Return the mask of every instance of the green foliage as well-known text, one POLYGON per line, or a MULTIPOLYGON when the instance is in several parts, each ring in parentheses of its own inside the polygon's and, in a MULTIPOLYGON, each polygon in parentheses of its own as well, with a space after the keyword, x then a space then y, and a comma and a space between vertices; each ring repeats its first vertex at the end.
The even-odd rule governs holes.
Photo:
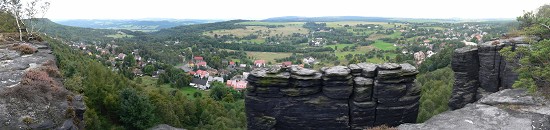
POLYGON ((155 67, 152 65, 147 65, 143 68, 143 72, 148 75, 151 75, 154 70, 155 72, 155 67))
POLYGON ((540 38, 545 39, 549 39, 550 37, 550 5, 544 5, 540 7, 539 7, 536 13, 532 12, 528 12, 524 13, 524 15, 517 17, 517 21, 521 22, 520 23, 520 27, 525 34, 530 35, 538 36, 540 38))
POLYGON ((120 100, 120 106, 119 113, 120 119, 125 126, 130 129, 146 129, 152 127, 155 123, 155 116, 153 112, 155 111, 155 107, 150 102, 148 97, 143 95, 139 95, 135 89, 127 88, 121 91, 119 96, 120 100))
MULTIPOLYGON (((244 111, 244 102, 242 93, 232 90, 225 92, 225 97, 230 96, 234 99, 225 98, 227 102, 221 101, 217 101, 209 97, 199 97, 194 100, 189 99, 182 91, 167 92, 158 87, 150 86, 158 89, 148 91, 142 88, 143 84, 136 85, 134 82, 104 66, 100 63, 56 40, 46 39, 52 48, 57 60, 57 64, 66 80, 63 85, 70 87, 73 92, 83 93, 85 97, 84 100, 88 108, 85 114, 86 129, 98 130, 109 129, 146 129, 157 124, 168 124, 175 127, 190 129, 246 129, 246 117, 244 111)), ((188 83, 187 78, 181 78, 188 75, 171 66, 166 67, 175 69, 166 69, 165 78, 166 82, 171 83, 176 83, 178 79, 185 82, 179 84, 188 83)))
POLYGON ((7 13, 0 10, 0 33, 7 32, 16 32, 17 30, 17 26, 15 24, 15 18, 11 15, 7 13))
POLYGON ((519 65, 515 67, 515 71, 519 73, 519 80, 516 81, 513 86, 515 88, 527 88, 531 92, 535 92, 537 89, 537 87, 548 86, 550 85, 550 57, 547 55, 550 54, 550 40, 545 40, 531 44, 531 47, 517 47, 513 52, 511 47, 507 47, 501 50, 500 52, 509 62, 519 65))
POLYGON ((421 95, 419 113, 417 120, 417 122, 423 122, 427 120, 433 116, 445 111, 447 111, 448 107, 448 100, 450 99, 452 91, 452 87, 454 82, 454 77, 453 72, 450 67, 444 67, 446 68, 439 69, 432 72, 424 73, 417 76, 417 85, 421 86, 421 91, 422 89, 421 95))
POLYGON ((515 70, 519 75, 519 80, 516 81, 513 86, 515 88, 525 88, 534 93, 539 87, 546 87, 550 86, 550 57, 547 55, 550 54, 550 5, 544 5, 540 7, 536 13, 531 12, 527 12, 517 18, 520 23, 520 28, 525 34, 539 37, 543 40, 536 42, 532 42, 530 47, 520 47, 514 48, 508 47, 501 50, 500 54, 504 56, 506 60, 516 65, 515 70))
POLYGON ((159 80, 158 78, 157 84, 170 84, 172 87, 177 88, 188 87, 189 84, 192 78, 189 74, 186 73, 181 69, 176 68, 171 66, 167 66, 165 71, 166 72, 159 75, 159 80))
POLYGON ((420 65, 419 70, 422 73, 429 72, 442 68, 447 67, 451 64, 451 60, 453 52, 456 49, 453 47, 449 47, 442 50, 438 53, 428 58, 420 65))

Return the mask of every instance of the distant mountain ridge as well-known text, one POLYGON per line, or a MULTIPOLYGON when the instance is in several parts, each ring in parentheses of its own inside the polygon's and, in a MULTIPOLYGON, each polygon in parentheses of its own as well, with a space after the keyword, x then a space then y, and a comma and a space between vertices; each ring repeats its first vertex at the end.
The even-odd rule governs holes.
POLYGON ((271 22, 327 22, 346 21, 363 21, 382 22, 386 22, 395 21, 395 20, 391 18, 379 17, 374 17, 354 16, 335 16, 315 17, 309 17, 291 16, 285 16, 281 17, 275 17, 262 20, 260 21, 271 22))
POLYGON ((509 18, 496 18, 474 19, 451 18, 401 18, 381 17, 377 17, 355 16, 333 16, 313 17, 291 16, 284 16, 282 17, 277 17, 269 18, 259 21, 268 22, 328 22, 351 21, 357 21, 380 22, 395 22, 399 21, 403 22, 407 21, 408 22, 448 22, 452 23, 463 22, 472 22, 495 21, 510 21, 515 19, 509 18))
POLYGON ((203 20, 187 19, 183 20, 173 19, 161 19, 157 20, 153 19, 149 19, 145 20, 69 20, 59 21, 55 22, 63 25, 79 27, 99 29, 125 29, 135 31, 141 31, 146 32, 157 31, 161 29, 168 28, 185 25, 199 24, 208 23, 218 22, 222 20, 203 20))

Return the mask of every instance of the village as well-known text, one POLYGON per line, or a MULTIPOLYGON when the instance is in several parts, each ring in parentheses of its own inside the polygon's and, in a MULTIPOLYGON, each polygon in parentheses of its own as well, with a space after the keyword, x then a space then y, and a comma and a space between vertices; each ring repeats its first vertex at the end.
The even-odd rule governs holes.
MULTIPOLYGON (((399 55, 406 57, 411 57, 414 65, 419 66, 428 58, 436 54, 447 46, 457 46, 452 44, 462 43, 469 46, 474 46, 486 40, 490 40, 495 34, 489 37, 487 32, 480 31, 483 29, 490 28, 488 25, 481 24, 471 25, 466 24, 458 25, 454 24, 448 28, 443 28, 433 29, 416 27, 417 26, 429 26, 413 23, 406 23, 410 26, 415 26, 415 28, 400 27, 396 25, 392 28, 381 29, 383 25, 355 25, 358 27, 363 27, 366 29, 377 29, 381 31, 391 32, 391 34, 400 34, 400 37, 386 38, 376 41, 392 42, 391 45, 397 48, 399 55)), ((316 59, 325 57, 304 56, 296 61, 292 61, 281 59, 276 62, 255 58, 250 63, 232 61, 235 59, 222 59, 220 67, 212 67, 207 61, 212 57, 205 57, 197 55, 181 53, 179 57, 179 64, 174 67, 182 70, 190 76, 189 82, 188 86, 201 90, 206 90, 210 89, 213 82, 220 82, 233 89, 241 91, 247 88, 247 77, 252 69, 276 65, 287 67, 291 66, 302 67, 309 67, 327 61, 316 59)), ((81 42, 71 42, 70 46, 100 60, 114 71, 120 71, 121 67, 125 69, 130 69, 130 73, 136 77, 149 76, 153 78, 159 78, 159 75, 166 73, 165 68, 159 67, 165 64, 153 58, 143 58, 140 54, 140 49, 135 49, 128 53, 121 52, 115 41, 105 44, 88 44, 81 42), (125 62, 136 62, 130 66, 125 65, 125 62)), ((331 43, 339 43, 336 41, 330 41, 326 38, 316 37, 311 37, 308 41, 307 45, 314 48, 321 48, 335 45, 327 45, 331 43)), ((310 32, 311 34, 327 32, 333 32, 332 28, 320 29, 310 32)), ((168 46, 180 44, 180 41, 165 41, 167 47, 168 46)), ((347 46, 342 50, 336 52, 345 53, 347 46)), ((448 25, 428 25, 431 26, 450 26, 448 25)), ((351 27, 348 25, 340 25, 343 27, 351 27)), ((357 29, 353 31, 365 31, 357 29)))

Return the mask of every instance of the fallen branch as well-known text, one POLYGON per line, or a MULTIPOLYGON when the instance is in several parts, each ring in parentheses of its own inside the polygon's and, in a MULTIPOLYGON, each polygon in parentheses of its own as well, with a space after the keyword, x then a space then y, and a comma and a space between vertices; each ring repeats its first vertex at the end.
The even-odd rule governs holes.
POLYGON ((550 26, 549 26, 541 23, 539 24, 545 27, 550 30, 550 26))

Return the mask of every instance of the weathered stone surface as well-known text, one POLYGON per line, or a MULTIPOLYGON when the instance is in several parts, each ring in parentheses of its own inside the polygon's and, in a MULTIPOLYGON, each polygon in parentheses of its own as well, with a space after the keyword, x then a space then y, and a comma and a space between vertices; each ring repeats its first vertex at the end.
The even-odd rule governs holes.
POLYGON ((449 108, 454 109, 463 108, 466 104, 474 102, 489 94, 500 90, 512 88, 512 86, 518 78, 518 74, 513 71, 513 67, 516 66, 513 62, 505 60, 499 53, 502 48, 510 46, 513 52, 517 46, 523 46, 524 42, 524 37, 517 37, 515 38, 503 39, 496 41, 491 41, 480 44, 478 47, 467 47, 456 49, 454 52, 451 66, 455 74, 455 82, 453 86, 453 92, 450 100, 449 101, 449 108))
POLYGON ((416 122, 416 116, 418 112, 418 106, 419 108, 418 102, 414 104, 404 106, 388 107, 380 107, 380 106, 376 108, 376 114, 375 125, 380 125, 384 124, 390 126, 397 126, 403 123, 412 123, 416 122))
POLYGON ((537 97, 529 95, 523 90, 513 90, 507 89, 486 96, 476 103, 468 104, 463 108, 452 111, 448 111, 435 116, 423 123, 419 124, 404 124, 399 126, 398 129, 407 130, 427 129, 432 130, 446 129, 453 130, 496 129, 516 130, 525 129, 541 129, 543 130, 550 129, 550 105, 548 105, 549 101, 541 97, 537 97))
POLYGON ((369 78, 373 78, 376 77, 378 65, 369 63, 358 63, 360 64, 356 64, 361 68, 362 68, 362 76, 369 78))
POLYGON ((344 77, 349 76, 349 75, 351 71, 348 67, 342 66, 333 66, 335 67, 330 67, 325 70, 323 70, 325 78, 326 77, 344 77))
POLYGON ((55 92, 41 92, 50 90, 44 90, 37 92, 24 89, 37 89, 37 87, 27 85, 20 83, 22 77, 27 72, 43 66, 48 62, 48 67, 58 68, 55 64, 55 56, 51 54, 50 48, 45 43, 28 43, 39 50, 33 54, 22 55, 17 51, 6 49, 7 47, 14 46, 10 43, 7 44, 0 42, 0 126, 0 130, 25 129, 83 129, 84 125, 83 120, 83 114, 86 108, 81 96, 76 96, 72 102, 67 101, 67 97, 71 97, 74 95, 67 91, 61 83, 62 79, 56 76, 50 76, 55 80, 49 83, 60 86, 55 92), (76 117, 72 118, 66 118, 66 112, 70 109, 75 110, 76 117), (19 95, 21 91, 29 92, 25 97, 19 95), (31 119, 32 123, 28 124, 23 121, 23 119, 31 119), (74 123, 73 120, 77 120, 81 123, 74 123), (61 98, 59 95, 63 95, 61 98))
POLYGON ((356 77, 354 80, 355 85, 354 88, 353 97, 354 101, 360 102, 367 101, 371 101, 372 99, 373 86, 374 84, 373 79, 361 77, 356 77))
POLYGON ((347 66, 349 67, 347 68, 349 68, 351 73, 361 73, 362 72, 362 68, 356 64, 351 64, 347 66))
POLYGON ((385 63, 378 66, 378 68, 382 70, 394 70, 399 69, 402 67, 398 64, 394 63, 385 63))
POLYGON ((376 78, 380 80, 384 80, 399 79, 403 77, 412 76, 414 76, 419 73, 418 72, 415 67, 409 64, 402 64, 398 66, 400 66, 400 69, 402 65, 403 66, 405 67, 403 69, 385 70, 379 70, 376 78))
POLYGON ((506 104, 507 105, 537 105, 533 96, 529 95, 525 90, 519 89, 506 89, 489 95, 479 100, 479 103, 490 105, 506 104))
POLYGON ((501 79, 499 78, 500 76, 500 69, 503 58, 498 52, 501 49, 505 46, 504 44, 500 44, 494 45, 490 43, 484 43, 479 46, 479 53, 478 51, 479 58, 479 62, 480 66, 479 71, 479 75, 480 87, 486 91, 489 92, 495 92, 499 90, 500 84, 501 79))
POLYGON ((374 88, 374 92, 373 97, 376 98, 398 98, 404 96, 406 93, 407 84, 384 84, 376 82, 375 83, 374 88))
POLYGON ((417 73, 416 68, 409 64, 387 64, 385 70, 379 69, 377 64, 358 63, 347 66, 324 67, 319 71, 292 67, 286 70, 273 71, 263 70, 254 70, 248 78, 249 83, 245 97, 245 102, 248 125, 248 129, 363 129, 384 124, 394 126, 403 123, 414 122, 418 113, 418 101, 420 97, 420 88, 414 85, 414 80, 417 73), (383 111, 378 114, 378 110, 383 111))
POLYGON ((247 116, 249 121, 248 126, 249 129, 270 129, 274 128, 279 129, 349 129, 349 108, 347 100, 333 100, 323 95, 317 94, 305 97, 295 97, 291 99, 286 97, 280 98, 269 98, 253 97, 247 96, 245 104, 247 108, 256 108, 254 109, 246 109, 247 116))
POLYGON ((347 75, 349 76, 324 76, 321 78, 325 81, 346 81, 351 79, 354 77, 351 75, 347 75))
POLYGON ((353 91, 353 85, 349 84, 350 85, 334 86, 323 86, 322 89, 323 94, 330 98, 337 99, 346 99, 350 98, 351 95, 353 91))
POLYGON ((287 96, 302 96, 315 94, 320 92, 321 90, 321 88, 319 87, 307 87, 303 88, 281 88, 280 90, 282 93, 283 94, 287 96))
POLYGON ((303 68, 299 68, 295 66, 294 66, 292 67, 291 68, 291 74, 302 76, 310 76, 317 75, 315 74, 319 72, 311 69, 303 68))
POLYGON ((370 127, 368 126, 373 126, 374 124, 376 113, 375 114, 376 108, 376 102, 357 102, 351 101, 350 110, 351 108, 351 125, 352 129, 366 129, 370 127))

